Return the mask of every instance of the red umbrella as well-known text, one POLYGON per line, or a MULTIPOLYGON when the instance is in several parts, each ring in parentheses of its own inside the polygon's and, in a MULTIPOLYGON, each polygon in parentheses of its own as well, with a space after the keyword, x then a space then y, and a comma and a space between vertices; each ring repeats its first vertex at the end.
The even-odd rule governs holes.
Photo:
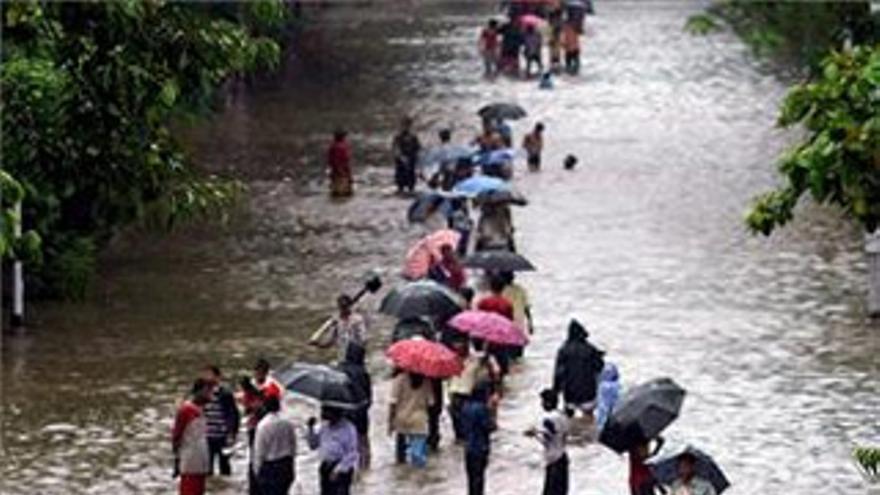
POLYGON ((491 343, 506 345, 520 346, 525 345, 528 341, 526 334, 518 325, 504 317, 495 313, 484 311, 473 310, 461 312, 454 317, 447 323, 452 327, 475 338, 481 339, 491 343))
POLYGON ((447 378, 460 374, 464 366, 458 355, 441 344, 420 338, 413 338, 396 342, 386 351, 386 355, 396 367, 406 371, 423 375, 432 378, 447 378))
POLYGON ((418 279, 426 276, 433 262, 441 257, 440 253, 442 246, 447 245, 455 248, 459 242, 460 234, 456 231, 449 229, 441 229, 421 239, 411 247, 406 257, 404 271, 404 275, 410 279, 418 279))

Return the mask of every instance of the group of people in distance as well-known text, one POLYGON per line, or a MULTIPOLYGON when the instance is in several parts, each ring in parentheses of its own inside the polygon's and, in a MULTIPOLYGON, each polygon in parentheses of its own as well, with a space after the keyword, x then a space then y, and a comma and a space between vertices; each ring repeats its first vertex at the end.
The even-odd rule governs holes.
POLYGON ((575 76, 580 69, 581 37, 584 31, 584 15, 592 10, 588 2, 564 5, 560 2, 547 2, 537 7, 514 4, 508 11, 508 17, 503 21, 490 18, 480 33, 478 41, 479 52, 482 59, 485 75, 490 78, 502 74, 516 77, 522 75, 526 78, 539 74, 549 79, 549 74, 564 72, 575 76), (548 57, 544 57, 544 46, 547 47, 548 57))

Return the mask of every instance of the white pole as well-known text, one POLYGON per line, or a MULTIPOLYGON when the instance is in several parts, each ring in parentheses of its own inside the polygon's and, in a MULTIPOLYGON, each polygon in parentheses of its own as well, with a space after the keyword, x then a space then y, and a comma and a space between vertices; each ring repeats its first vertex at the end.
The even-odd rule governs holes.
MULTIPOLYGON (((13 306, 11 318, 11 327, 15 329, 23 327, 24 323, 24 292, 23 265, 20 260, 15 260, 13 264, 13 306)), ((20 239, 22 231, 21 218, 21 202, 18 202, 15 207, 15 211, 16 217, 14 229, 14 237, 16 240, 20 239)))

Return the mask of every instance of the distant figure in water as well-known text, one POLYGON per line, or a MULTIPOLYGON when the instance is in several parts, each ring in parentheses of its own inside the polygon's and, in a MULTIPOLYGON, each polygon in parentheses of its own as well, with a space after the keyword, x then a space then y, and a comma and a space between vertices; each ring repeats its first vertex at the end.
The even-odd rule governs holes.
POLYGON ((545 71, 541 76, 539 82, 539 89, 544 89, 546 90, 553 89, 554 85, 552 73, 551 71, 545 71))
POLYGON ((574 155, 568 154, 564 160, 563 165, 565 170, 569 170, 569 171, 574 169, 578 162, 578 160, 574 155))
POLYGON ((398 193, 408 192, 413 193, 416 182, 416 168, 419 155, 421 148, 421 144, 416 134, 412 132, 413 121, 410 117, 404 117, 401 123, 401 131, 393 138, 392 148, 395 164, 395 180, 398 193))
POLYGON ((353 184, 351 164, 351 149, 347 139, 347 135, 346 131, 340 129, 335 131, 333 141, 328 150, 327 157, 327 162, 329 171, 331 195, 335 197, 347 197, 353 195, 353 184))

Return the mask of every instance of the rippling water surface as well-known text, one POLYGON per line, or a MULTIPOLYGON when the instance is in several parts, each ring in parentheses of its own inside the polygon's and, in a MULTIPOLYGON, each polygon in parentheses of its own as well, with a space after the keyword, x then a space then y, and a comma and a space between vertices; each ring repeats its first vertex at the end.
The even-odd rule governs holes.
MULTIPOLYGON (((98 295, 86 305, 40 307, 30 334, 5 340, 2 367, 3 494, 173 493, 167 438, 175 403, 201 363, 216 362, 231 375, 245 371, 259 354, 277 361, 326 359, 301 343, 328 312, 339 289, 355 290, 366 272, 377 269, 392 281, 406 247, 423 232, 404 221, 405 202, 391 195, 387 148, 396 122, 403 113, 416 114, 424 142, 441 126, 452 125, 461 140, 476 132, 475 108, 492 100, 516 101, 531 113, 514 127, 519 136, 538 118, 547 125, 545 170, 539 174, 520 173, 516 180, 532 203, 514 213, 519 245, 541 270, 522 278, 532 295, 538 331, 503 405, 489 473, 489 490, 507 495, 537 493, 543 476, 539 448, 520 434, 538 414, 535 394, 550 378, 553 357, 570 315, 582 318, 630 384, 661 375, 673 376, 689 390, 684 413, 667 436, 697 444, 718 457, 734 483, 731 494, 868 493, 848 459, 852 444, 880 438, 880 330, 863 318, 864 266, 858 234, 831 213, 805 207, 803 218, 770 240, 752 238, 742 227, 742 214, 751 195, 773 184, 772 162, 789 138, 772 129, 784 85, 755 65, 744 46, 729 34, 694 39, 681 31, 686 17, 700 8, 698 2, 598 2, 599 15, 589 20, 581 77, 558 79, 556 90, 540 92, 532 81, 482 81, 474 48, 477 29, 491 10, 474 5, 330 10, 315 16, 279 80, 242 92, 224 113, 194 132, 189 140, 199 161, 211 169, 246 177, 252 190, 246 211, 227 228, 199 228, 169 237, 119 241, 110 254, 98 295), (340 124, 349 128, 355 147, 358 192, 350 202, 332 202, 326 196, 320 168, 329 130, 340 124), (576 172, 562 171, 562 158, 570 152, 581 158, 576 172)), ((374 407, 374 465, 356 488, 360 494, 408 494, 420 486, 436 494, 460 494, 465 488, 461 453, 447 441, 424 473, 393 466, 391 441, 382 435, 386 406, 383 399, 374 407)), ((573 482, 578 494, 626 494, 626 461, 599 446, 572 447, 573 482)), ((387 367, 379 352, 391 322, 375 316, 376 349, 371 362, 381 398, 387 394, 387 367)), ((239 451, 232 480, 212 480, 211 493, 242 493, 245 456, 239 451)), ((300 461, 299 493, 316 493, 314 458, 303 452, 300 461)), ((291 403, 291 413, 302 421, 309 407, 291 403)))

